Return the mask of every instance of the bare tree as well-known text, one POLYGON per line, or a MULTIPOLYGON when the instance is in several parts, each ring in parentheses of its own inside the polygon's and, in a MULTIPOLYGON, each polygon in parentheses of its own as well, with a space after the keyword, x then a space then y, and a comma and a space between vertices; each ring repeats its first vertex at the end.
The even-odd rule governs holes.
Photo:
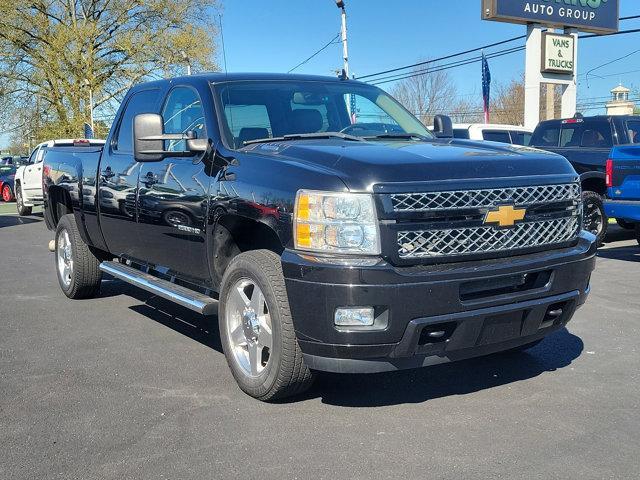
POLYGON ((457 89, 449 74, 445 71, 428 72, 430 64, 414 69, 414 75, 397 83, 392 90, 391 94, 426 125, 432 125, 434 115, 441 113, 447 113, 451 108, 452 102, 456 95, 457 89))

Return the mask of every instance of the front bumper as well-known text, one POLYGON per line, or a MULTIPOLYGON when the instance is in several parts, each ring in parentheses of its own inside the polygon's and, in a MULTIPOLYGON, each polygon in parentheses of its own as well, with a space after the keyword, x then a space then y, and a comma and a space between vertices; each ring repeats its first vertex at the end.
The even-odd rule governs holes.
POLYGON ((606 215, 611 218, 615 218, 630 221, 640 221, 640 201, 622 201, 606 200, 604 206, 606 215))
POLYGON ((353 260, 344 262, 286 250, 282 260, 290 306, 298 340, 308 366, 313 369, 349 373, 369 373, 418 367, 489 354, 532 342, 566 325, 577 308, 585 302, 589 292, 589 280, 595 265, 596 246, 592 234, 583 232, 574 247, 506 258, 427 266, 395 267, 382 260, 374 261, 353 260), (347 306, 374 306, 376 315, 375 329, 334 327, 335 308, 347 306))

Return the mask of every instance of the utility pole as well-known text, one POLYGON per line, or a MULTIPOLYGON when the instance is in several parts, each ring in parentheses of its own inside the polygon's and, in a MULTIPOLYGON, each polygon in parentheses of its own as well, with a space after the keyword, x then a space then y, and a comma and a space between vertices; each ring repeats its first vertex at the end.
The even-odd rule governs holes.
POLYGON ((341 36, 343 47, 343 54, 344 66, 343 68, 346 75, 346 79, 350 77, 349 73, 348 54, 347 31, 347 18, 346 13, 345 4, 344 0, 336 0, 336 4, 339 9, 341 9, 341 20, 342 24, 341 29, 341 36))

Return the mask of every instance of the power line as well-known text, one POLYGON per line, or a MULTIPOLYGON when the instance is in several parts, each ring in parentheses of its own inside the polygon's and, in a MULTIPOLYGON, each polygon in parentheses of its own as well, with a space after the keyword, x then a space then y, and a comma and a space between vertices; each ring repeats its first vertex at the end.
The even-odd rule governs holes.
POLYGON ((449 59, 460 56, 490 48, 526 38, 526 35, 523 35, 502 41, 457 53, 431 60, 421 62, 376 73, 358 77, 358 80, 378 76, 424 65, 449 59))
POLYGON ((314 53, 309 57, 288 71, 287 73, 290 73, 297 69, 308 62, 326 49, 330 46, 334 44, 337 39, 341 36, 341 33, 339 33, 333 37, 329 42, 314 53))
MULTIPOLYGON (((492 48, 498 46, 518 40, 525 39, 527 35, 522 35, 491 44, 486 45, 476 48, 460 52, 434 59, 420 62, 379 72, 358 77, 359 80, 363 80, 368 78, 375 77, 408 69, 441 61, 465 55, 486 49, 492 48)), ((640 32, 640 28, 635 30, 627 30, 603 35, 597 34, 580 36, 579 38, 589 38, 619 35, 629 33, 635 33, 640 32)), ((622 21, 640 18, 640 15, 622 17, 618 20, 622 21)))

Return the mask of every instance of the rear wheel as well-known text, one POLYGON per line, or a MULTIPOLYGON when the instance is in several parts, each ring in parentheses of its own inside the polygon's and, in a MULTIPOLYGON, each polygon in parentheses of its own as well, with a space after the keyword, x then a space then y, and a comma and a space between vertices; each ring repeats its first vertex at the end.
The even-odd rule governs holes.
POLYGON ((1 194, 3 201, 8 202, 12 201, 13 199, 13 193, 11 189, 10 185, 6 184, 4 185, 3 185, 1 194))
POLYGON ((67 297, 74 299, 90 298, 95 296, 99 289, 102 276, 99 266, 100 261, 83 241, 78 230, 73 214, 67 214, 61 218, 56 229, 55 244, 55 265, 60 286, 67 297))
POLYGON ((600 195, 592 191, 584 191, 582 195, 583 203, 583 228, 588 231, 596 235, 598 246, 602 245, 606 236, 608 228, 608 219, 605 212, 603 200, 600 195))
POLYGON ((265 401, 288 397, 301 393, 310 387, 313 377, 305 363, 296 337, 292 320, 279 256, 271 251, 259 250, 240 254, 231 261, 223 277, 219 309, 219 323, 221 339, 226 358, 233 375, 241 389, 252 397, 265 401))
POLYGON ((32 207, 28 207, 24 205, 24 201, 20 184, 15 184, 16 205, 17 211, 20 216, 27 216, 32 214, 32 207))

